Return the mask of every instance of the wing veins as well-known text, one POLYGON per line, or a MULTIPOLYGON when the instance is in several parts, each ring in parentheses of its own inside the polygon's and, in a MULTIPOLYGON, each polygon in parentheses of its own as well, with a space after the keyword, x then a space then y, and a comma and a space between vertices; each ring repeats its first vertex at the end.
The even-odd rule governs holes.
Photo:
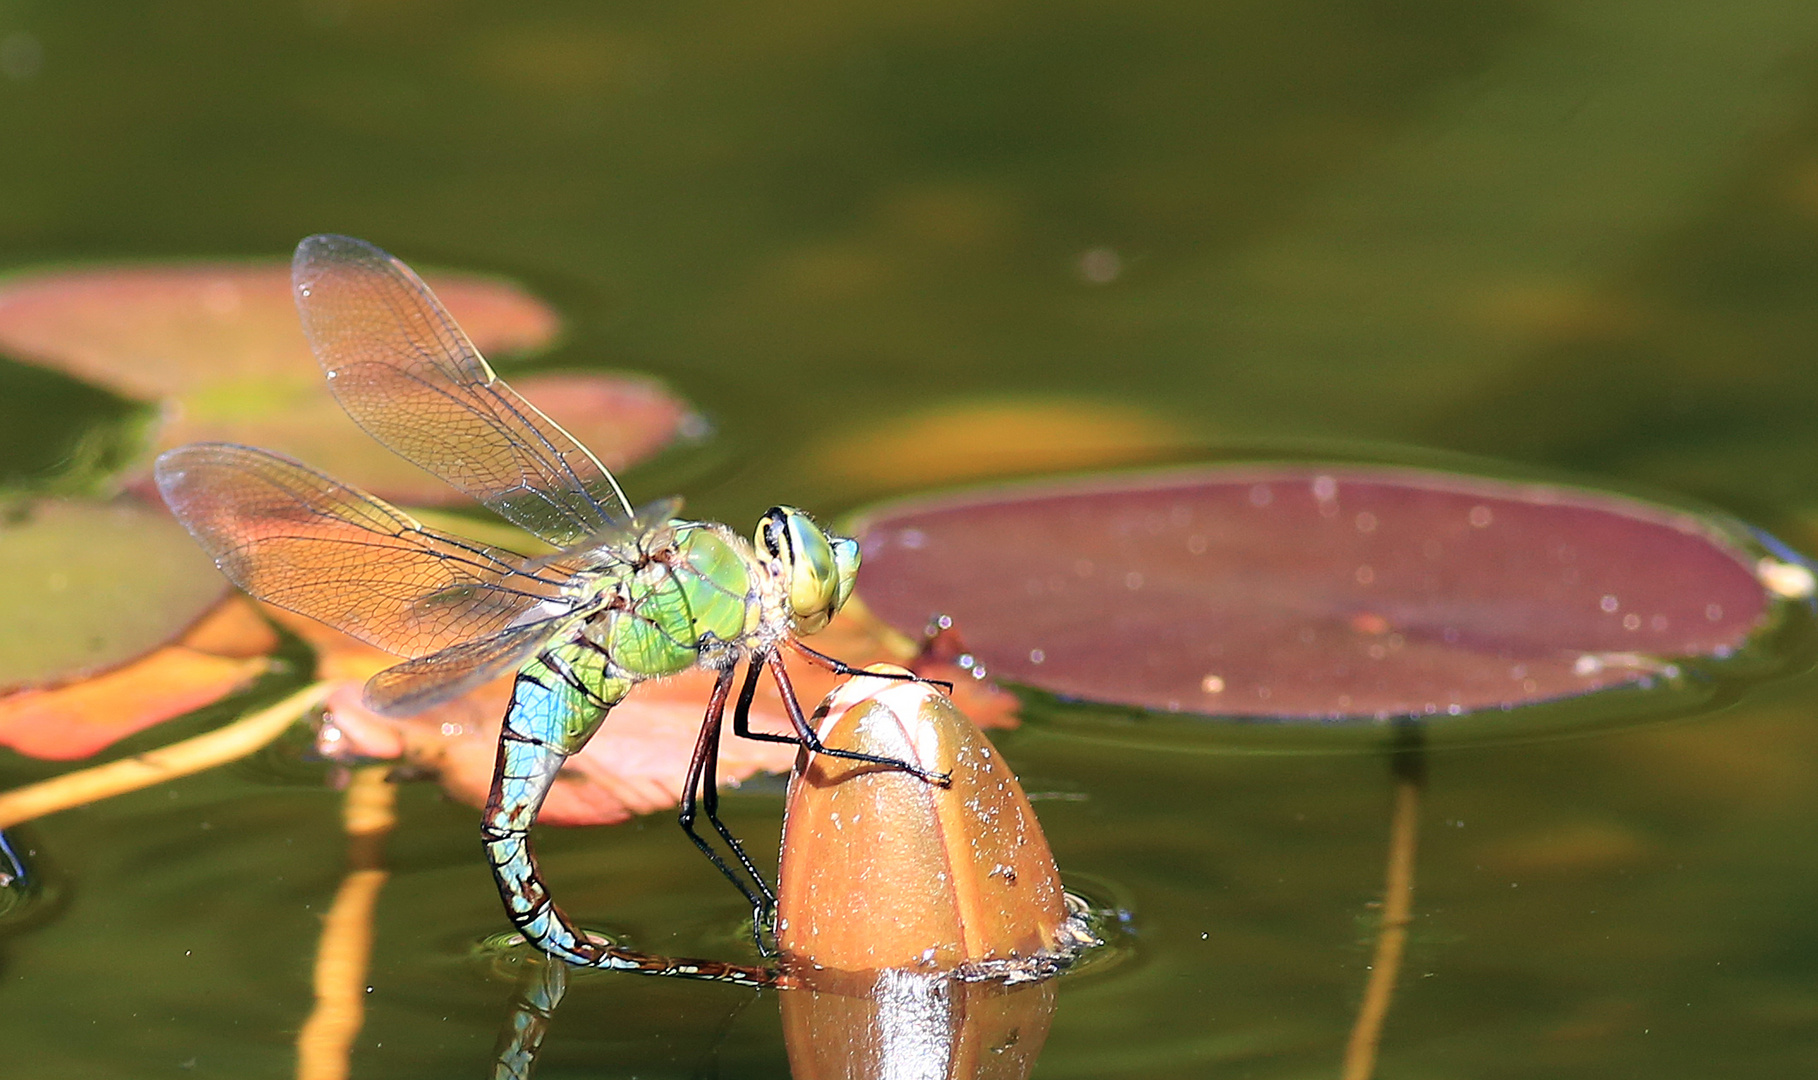
POLYGON ((457 645, 491 640, 533 614, 562 619, 580 605, 567 579, 537 574, 522 556, 423 527, 398 509, 281 456, 229 444, 196 444, 168 452, 158 463, 158 483, 168 503, 224 571, 251 594, 319 620, 387 650, 409 656, 425 656, 457 645))
MULTIPOLYGON (((496 430, 503 431, 508 426, 492 409, 502 407, 524 428, 533 434, 547 452, 547 457, 532 462, 556 462, 574 489, 606 520, 612 520, 612 514, 595 499, 560 449, 533 423, 507 399, 500 395, 490 394, 471 401, 466 401, 409 372, 403 374, 426 389, 443 397, 457 407, 480 418, 496 430)), ((584 531, 592 527, 592 523, 586 521, 569 506, 553 498, 548 491, 528 485, 521 480, 512 491, 521 491, 535 497, 553 510, 569 518, 577 528, 584 531)), ((474 381, 457 385, 481 387, 489 391, 498 377, 494 376, 484 384, 474 381)))
POLYGON ((596 456, 501 380, 427 286, 403 263, 363 240, 325 235, 305 239, 293 261, 293 282, 305 329, 338 399, 360 426, 388 447, 558 546, 634 513, 615 477, 596 456), (408 405, 409 400, 431 404, 429 410, 476 426, 452 432, 408 405))

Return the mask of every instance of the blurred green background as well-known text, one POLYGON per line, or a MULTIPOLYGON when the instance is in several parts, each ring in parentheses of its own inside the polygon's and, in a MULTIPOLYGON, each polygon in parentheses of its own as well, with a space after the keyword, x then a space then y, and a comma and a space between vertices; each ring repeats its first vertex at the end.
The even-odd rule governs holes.
MULTIPOLYGON (((1069 403, 1150 424, 1157 443, 1132 456, 1177 459, 1269 444, 1397 455, 1455 451, 1702 499, 1805 540, 1818 486, 1818 7, 1808 2, 1303 0, 1268 3, 481 3, 393 0, 156 4, 0 0, 0 270, 49 262, 282 256, 306 233, 349 232, 416 263, 511 275, 559 306, 569 332, 537 365, 619 367, 658 374, 706 412, 719 431, 688 491, 694 509, 741 523, 778 500, 836 511, 903 488, 884 467, 855 480, 834 461, 851 440, 967 403, 1069 403)), ((1818 1057, 1818 950, 1806 918, 1818 891, 1808 825, 1818 814, 1818 684, 1806 676, 1689 723, 1532 748, 1457 751, 1436 763, 1415 955, 1385 1043, 1383 1077, 1787 1075, 1818 1057)), ((1069 795, 1039 804, 1065 870, 1133 910, 1137 961, 1064 985, 1042 1076, 1331 1076, 1367 962, 1365 904, 1379 888, 1387 777, 1374 759, 1239 760, 1082 747, 1034 730, 1004 740, 1031 787, 1069 795)), ((0 943, 0 1039, 20 1076, 289 1075, 294 1028, 307 1008, 314 916, 341 873, 333 792, 247 767, 48 820, 31 834, 60 869, 67 905, 0 943)), ((409 796, 357 1075, 480 1075, 511 989, 463 951, 501 923, 465 809, 409 796)), ((772 1003, 736 1014, 724 990, 593 981, 563 1007, 544 1076, 772 1073, 782 1066, 772 1003)), ((552 871, 595 924, 682 921, 735 941, 736 910, 661 818, 632 828, 552 837, 552 871)), ((67 380, 0 359, 0 471, 16 488, 49 484, 83 431, 118 420, 125 406, 67 380)), ((745 834, 773 834, 776 793, 735 797, 745 834)), ((6 756, 6 778, 40 769, 6 756)))
POLYGON ((1798 3, 1621 3, 921 4, 903 7, 376 2, 281 5, 53 5, 4 0, 5 77, 0 79, 0 260, 281 255, 311 231, 367 236, 410 260, 514 273, 559 302, 573 329, 558 362, 623 366, 668 376, 747 450, 767 492, 805 498, 783 461, 812 435, 964 396, 1039 394, 1141 404, 1208 443, 1325 437, 1424 445, 1625 476, 1720 499, 1805 506, 1818 491, 1813 455, 1798 453, 1818 401, 1809 353, 1818 244, 1818 11, 1798 3))

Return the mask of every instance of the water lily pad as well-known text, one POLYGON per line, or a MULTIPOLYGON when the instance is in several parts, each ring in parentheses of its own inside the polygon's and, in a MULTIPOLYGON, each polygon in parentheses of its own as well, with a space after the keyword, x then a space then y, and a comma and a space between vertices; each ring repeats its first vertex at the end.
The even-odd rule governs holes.
POLYGON ((993 676, 1071 698, 1158 710, 1249 718, 1334 719, 1468 713, 1675 678, 1683 658, 1730 656, 1773 619, 1774 596, 1810 596, 1810 571, 1754 552, 1739 531, 1686 512, 1592 491, 1390 468, 1251 465, 1104 478, 902 503, 871 512, 859 525, 864 558, 859 590, 871 612, 905 633, 944 613, 964 631, 973 658, 993 676))
MULTIPOLYGON (((158 449, 201 439, 240 442, 278 450, 398 502, 457 503, 459 494, 365 436, 333 401, 300 328, 286 265, 243 263, 63 270, 16 275, 0 283, 0 352, 69 374, 136 400, 164 403, 165 422, 158 435, 158 449)), ((695 423, 687 407, 652 379, 629 375, 559 374, 514 380, 520 392, 582 438, 611 467, 623 467, 650 455, 695 423)), ((429 283, 484 354, 511 354, 548 346, 559 330, 559 319, 548 305, 506 281, 461 275, 431 275, 429 283)))
POLYGON ((274 632, 244 598, 232 597, 207 615, 176 642, 102 674, 53 688, 19 690, 0 696, 0 744, 28 756, 52 760, 85 758, 145 728, 203 707, 240 690, 271 667, 267 653, 277 644, 274 632))
POLYGON ((14 507, 0 521, 0 566, 6 567, 6 587, 0 590, 0 690, 62 683, 118 666, 177 638, 225 595, 229 585, 182 527, 161 508, 129 500, 106 502, 46 500, 14 507))
MULTIPOLYGON (((241 394, 246 405, 259 404, 272 380, 318 382, 321 376, 299 326, 287 263, 239 262, 235 263, 123 266, 18 273, 0 281, 0 349, 140 400, 199 398, 204 413, 218 410, 241 394)), ((434 275, 426 279, 482 352, 514 353, 546 346, 559 330, 559 319, 548 306, 507 281, 469 276, 434 275)))

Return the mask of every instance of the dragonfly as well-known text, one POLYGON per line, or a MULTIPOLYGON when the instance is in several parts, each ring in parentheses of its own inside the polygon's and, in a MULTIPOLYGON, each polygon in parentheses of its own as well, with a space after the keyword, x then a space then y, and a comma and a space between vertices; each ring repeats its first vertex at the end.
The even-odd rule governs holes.
POLYGON ((681 517, 681 499, 668 498, 634 509, 614 476, 590 451, 500 380, 422 280, 403 263, 369 242, 321 234, 299 243, 291 277, 303 329, 340 405, 371 437, 554 547, 533 558, 428 527, 398 508, 280 454, 231 443, 195 443, 161 454, 154 475, 167 504, 230 580, 255 597, 322 622, 406 659, 368 682, 364 702, 382 714, 408 716, 516 671, 480 832, 508 916, 528 942, 570 964, 722 978, 709 961, 668 962, 588 936, 551 900, 530 843, 531 826, 563 762, 582 747, 636 684, 700 667, 717 673, 685 779, 678 820, 691 841, 751 904, 758 950, 775 909, 775 894, 718 815, 716 761, 729 700, 733 734, 902 770, 939 785, 948 778, 905 761, 825 746, 804 714, 782 658, 786 650, 844 676, 856 670, 801 643, 831 620, 852 595, 861 557, 856 540, 828 533, 800 509, 777 505, 762 515, 750 542, 722 524, 681 517), (753 731, 748 715, 762 675, 777 685, 793 734, 753 731), (696 827, 698 812, 721 838, 743 877, 696 827))

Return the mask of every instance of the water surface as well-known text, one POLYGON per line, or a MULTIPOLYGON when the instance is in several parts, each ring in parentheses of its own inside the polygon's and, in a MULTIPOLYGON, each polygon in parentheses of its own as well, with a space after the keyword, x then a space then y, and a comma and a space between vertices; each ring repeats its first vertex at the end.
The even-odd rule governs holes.
MULTIPOLYGON (((1146 417, 1177 461, 1258 444, 1474 453, 1621 488, 1696 497, 1811 548, 1818 474, 1818 7, 1790 1, 1705 4, 1307 0, 1267 5, 537 5, 528 9, 416 2, 84 7, 3 0, 0 20, 0 268, 107 258, 282 257, 303 234, 333 230, 367 237, 413 262, 514 275, 562 308, 569 336, 535 366, 635 368, 662 376, 715 420, 715 441, 672 472, 629 476, 636 495, 685 477, 693 510, 744 524, 777 500, 838 514, 908 486, 837 461, 839 446, 951 405, 1066 402, 1146 417)), ((1705 708, 1582 738, 1442 749, 1429 760, 1410 955, 1383 1041, 1380 1076, 1784 1076, 1810 1066, 1818 1017, 1817 678, 1794 674, 1705 708)), ((1382 754, 1208 754, 1206 738, 1087 739, 1075 726, 1033 724, 1003 738, 1074 886, 1130 915, 1124 958, 1062 981, 1039 1076, 1333 1076, 1367 975, 1392 791, 1382 754)), ((54 1077, 293 1075, 321 916, 343 877, 345 846, 327 766, 279 755, 42 820, 17 834, 43 890, 0 928, 0 1040, 12 1071, 54 1077)), ((417 783, 402 790, 354 1076, 483 1076, 517 985, 510 965, 475 948, 505 924, 477 845, 476 814, 417 783)), ((772 1076, 786 1067, 775 1000, 721 987, 581 976, 552 1022, 540 1076, 772 1076)), ((547 872, 576 918, 656 949, 739 956, 741 903, 663 818, 542 837, 547 872)), ((82 437, 122 421, 124 404, 34 369, 0 361, 0 478, 18 491, 64 484, 82 437)), ((731 797, 733 827, 772 854, 781 788, 761 786, 731 797)), ((0 755, 0 784, 41 777, 49 766, 0 755)))

